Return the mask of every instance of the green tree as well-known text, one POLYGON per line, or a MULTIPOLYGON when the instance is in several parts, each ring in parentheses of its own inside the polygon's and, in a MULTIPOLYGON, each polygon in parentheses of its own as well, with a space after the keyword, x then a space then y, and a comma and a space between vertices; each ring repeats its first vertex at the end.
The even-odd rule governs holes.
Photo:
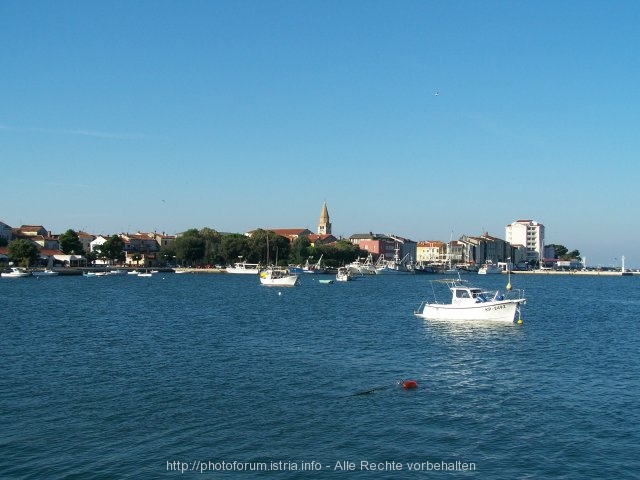
POLYGON ((22 239, 15 239, 8 243, 8 255, 10 260, 25 267, 29 267, 30 264, 38 259, 39 254, 39 250, 32 242, 22 239))
POLYGON ((165 262, 169 263, 173 263, 173 262, 176 257, 176 251, 174 242, 169 244, 162 246, 159 253, 160 258, 165 262))
POLYGON ((205 247, 205 241, 201 236, 197 229, 189 229, 179 236, 174 242, 176 254, 177 258, 185 261, 191 264, 196 264, 201 263, 204 257, 205 247))
POLYGON ((574 250, 570 251, 563 245, 551 244, 553 245, 549 245, 554 248, 555 257, 554 258, 562 260, 581 260, 581 256, 579 250, 574 250))
POLYGON ((205 227, 199 232, 205 243, 204 258, 204 262, 207 264, 212 265, 220 263, 224 263, 221 251, 221 235, 215 230, 205 227))
POLYGON ((298 265, 303 263, 312 255, 311 246, 308 236, 300 236, 291 243, 290 250, 289 263, 298 265))
POLYGON ((99 254, 101 258, 105 258, 111 261, 123 261, 125 257, 124 248, 124 242, 120 236, 116 235, 112 235, 99 248, 99 254))
POLYGON ((327 266, 335 268, 336 267, 344 265, 353 261, 357 258, 364 254, 359 247, 346 240, 341 240, 329 245, 321 245, 316 247, 316 251, 323 255, 323 260, 327 266))
POLYGON ((249 240, 245 235, 239 234, 230 234, 222 236, 220 246, 220 252, 225 264, 232 264, 242 258, 247 261, 255 263, 259 262, 260 258, 259 253, 258 256, 250 255, 249 240))
POLYGON ((84 255, 85 253, 82 244, 79 239, 78 234, 74 230, 70 229, 64 233, 59 236, 59 240, 60 248, 63 253, 68 255, 72 254, 79 255, 84 255))
POLYGON ((278 235, 275 232, 258 229, 252 235, 249 240, 249 257, 252 262, 256 262, 273 264, 277 263, 281 265, 286 265, 288 261, 290 253, 291 245, 288 238, 278 235))

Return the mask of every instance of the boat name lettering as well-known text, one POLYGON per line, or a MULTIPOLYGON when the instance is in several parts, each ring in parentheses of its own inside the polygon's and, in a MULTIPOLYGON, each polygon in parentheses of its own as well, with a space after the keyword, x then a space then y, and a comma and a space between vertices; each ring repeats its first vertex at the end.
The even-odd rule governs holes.
POLYGON ((507 307, 503 304, 504 305, 499 305, 491 307, 489 307, 485 308, 485 311, 498 310, 506 308, 507 307))

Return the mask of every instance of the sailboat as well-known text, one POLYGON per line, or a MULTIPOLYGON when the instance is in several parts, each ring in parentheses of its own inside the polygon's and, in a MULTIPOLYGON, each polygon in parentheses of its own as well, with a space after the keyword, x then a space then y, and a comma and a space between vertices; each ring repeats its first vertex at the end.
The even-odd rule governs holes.
POLYGON ((267 263, 268 267, 260 272, 259 276, 261 284, 267 286, 294 286, 298 283, 299 277, 290 273, 288 269, 277 267, 277 250, 276 253, 276 265, 274 266, 269 265, 269 253, 268 230, 267 232, 267 263))

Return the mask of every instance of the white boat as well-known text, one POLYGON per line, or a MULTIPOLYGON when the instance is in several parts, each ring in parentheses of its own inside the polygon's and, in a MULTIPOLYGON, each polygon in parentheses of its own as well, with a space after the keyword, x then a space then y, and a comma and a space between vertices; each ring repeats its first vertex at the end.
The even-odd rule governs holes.
POLYGON ((259 264, 243 262, 238 262, 233 265, 235 266, 229 266, 224 270, 228 273, 237 274, 256 274, 260 273, 259 264))
POLYGON ((513 323, 516 312, 520 311, 520 306, 526 302, 523 290, 518 289, 510 290, 510 283, 507 287, 507 291, 503 294, 498 291, 489 291, 467 284, 466 280, 456 279, 446 279, 431 282, 433 287, 437 284, 445 284, 451 292, 451 299, 449 303, 439 303, 434 297, 434 302, 422 302, 413 315, 431 320, 466 321, 471 321, 475 323, 494 322, 504 322, 513 323))
POLYGON ((352 280, 352 277, 350 269, 346 267, 339 267, 336 276, 336 281, 338 281, 343 282, 352 280))
POLYGON ((382 263, 374 264, 372 255, 370 252, 366 259, 363 261, 359 258, 346 266, 349 270, 352 275, 374 275, 378 273, 377 268, 384 266, 384 258, 381 256, 379 260, 382 263))
POLYGON ((299 276, 290 274, 287 269, 275 267, 270 267, 260 272, 259 276, 261 284, 267 286, 295 286, 298 282, 299 276))
POLYGON ((142 273, 136 270, 131 270, 133 271, 128 271, 127 274, 130 275, 139 275, 139 273, 142 273))
POLYGON ((32 273, 20 267, 11 267, 11 272, 5 272, 0 275, 4 278, 18 278, 27 277, 32 275, 32 273))
POLYGON ((32 274, 33 276, 42 277, 58 276, 59 274, 58 272, 50 269, 46 269, 42 271, 33 271, 32 274))
POLYGON ((127 270, 123 269, 115 269, 117 270, 112 270, 108 271, 108 274, 111 275, 127 275, 129 272, 127 270))
POLYGON ((502 274, 502 270, 500 267, 489 260, 484 263, 478 270, 478 274, 502 274))

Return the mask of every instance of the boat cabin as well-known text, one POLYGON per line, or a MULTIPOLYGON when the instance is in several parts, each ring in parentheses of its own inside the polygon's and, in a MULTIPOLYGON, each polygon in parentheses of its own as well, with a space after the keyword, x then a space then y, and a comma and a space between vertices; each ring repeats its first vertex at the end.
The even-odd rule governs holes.
POLYGON ((474 303, 481 303, 504 300, 504 297, 497 292, 488 292, 476 287, 472 287, 455 283, 457 284, 451 284, 450 289, 452 293, 452 304, 459 305, 474 303))

